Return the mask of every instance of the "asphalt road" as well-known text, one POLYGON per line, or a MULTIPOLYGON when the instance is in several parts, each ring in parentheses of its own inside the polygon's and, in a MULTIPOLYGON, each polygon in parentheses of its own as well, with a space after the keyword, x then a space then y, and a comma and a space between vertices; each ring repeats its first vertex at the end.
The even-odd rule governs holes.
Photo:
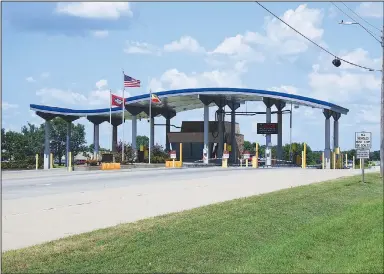
MULTIPOLYGON (((142 185, 147 184, 159 184, 165 180, 169 182, 175 181, 205 178, 219 174, 232 173, 233 169, 224 169, 220 167, 215 167, 211 168, 168 169, 162 169, 158 168, 154 169, 141 169, 114 171, 94 171, 74 172, 70 173, 65 171, 61 172, 54 171, 52 172, 48 171, 32 172, 28 174, 19 173, 11 174, 4 174, 2 184, 2 196, 3 200, 17 199, 29 197, 35 197, 58 194, 117 188, 130 186, 138 184, 142 185)), ((237 168, 236 171, 248 172, 252 172, 251 168, 237 168)), ((260 172, 269 172, 274 169, 260 169, 260 172)))
POLYGON ((298 168, 274 169, 230 168, 196 168, 192 169, 156 169, 91 172, 74 172, 70 173, 63 171, 51 172, 47 171, 10 173, 6 172, 2 174, 2 224, 3 228, 2 243, 3 250, 16 249, 60 238, 66 236, 112 226, 122 223, 133 222, 141 219, 184 210, 237 198, 245 197, 278 190, 356 174, 358 170, 305 170, 298 168))

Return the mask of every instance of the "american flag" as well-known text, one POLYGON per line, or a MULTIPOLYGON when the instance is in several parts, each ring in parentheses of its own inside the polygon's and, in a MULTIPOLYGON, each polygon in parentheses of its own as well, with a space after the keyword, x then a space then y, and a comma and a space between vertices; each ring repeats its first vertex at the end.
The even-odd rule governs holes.
POLYGON ((140 82, 141 84, 140 80, 137 80, 131 77, 124 74, 124 87, 140 87, 140 82))

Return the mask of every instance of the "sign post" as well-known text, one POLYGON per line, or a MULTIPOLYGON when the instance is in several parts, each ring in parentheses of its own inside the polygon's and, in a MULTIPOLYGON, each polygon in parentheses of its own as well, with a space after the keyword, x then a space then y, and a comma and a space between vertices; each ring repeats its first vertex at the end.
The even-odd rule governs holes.
POLYGON ((371 133, 369 132, 356 132, 355 135, 355 141, 356 155, 359 160, 360 158, 361 163, 360 167, 362 171, 362 182, 365 183, 364 173, 365 165, 364 160, 369 158, 370 151, 371 147, 371 133))
POLYGON ((170 159, 171 157, 173 164, 172 162, 173 165, 173 169, 175 166, 175 160, 177 156, 176 153, 176 151, 172 150, 174 151, 170 151, 170 159))
POLYGON ((245 160, 246 167, 248 167, 248 163, 250 156, 250 155, 249 151, 244 151, 243 153, 243 157, 245 160))

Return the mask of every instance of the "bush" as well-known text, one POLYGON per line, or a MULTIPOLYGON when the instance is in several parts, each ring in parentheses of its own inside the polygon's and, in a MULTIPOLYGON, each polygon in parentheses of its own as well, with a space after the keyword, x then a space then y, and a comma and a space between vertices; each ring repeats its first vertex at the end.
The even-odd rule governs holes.
POLYGON ((100 163, 98 161, 93 159, 90 159, 86 161, 86 164, 90 166, 96 166, 100 163))
MULTIPOLYGON (((169 156, 168 154, 161 145, 156 144, 151 150, 151 163, 165 163, 165 161, 169 160, 169 156)), ((144 160, 145 163, 148 163, 149 161, 148 157, 145 157, 144 160)))
MULTIPOLYGON (((134 150, 133 150, 131 145, 129 144, 124 144, 124 163, 133 163, 135 160, 135 155, 134 150)), ((116 149, 117 152, 113 155, 115 155, 115 162, 122 162, 122 142, 120 141, 117 146, 116 149)))
MULTIPOLYGON (((23 170, 27 169, 28 170, 35 169, 36 167, 36 162, 35 157, 31 156, 27 156, 25 159, 21 160, 14 161, 4 162, 1 163, 1 169, 6 170, 23 170)), ((39 157, 38 164, 38 168, 43 168, 43 159, 42 155, 40 156, 39 157)))

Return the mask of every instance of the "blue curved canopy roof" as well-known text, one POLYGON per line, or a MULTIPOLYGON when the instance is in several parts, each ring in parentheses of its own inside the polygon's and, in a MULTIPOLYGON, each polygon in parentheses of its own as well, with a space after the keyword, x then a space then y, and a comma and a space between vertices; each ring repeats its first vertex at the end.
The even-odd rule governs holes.
MULTIPOLYGON (((349 110, 340 106, 324 101, 298 95, 274 91, 240 88, 192 88, 188 89, 184 89, 163 91, 154 93, 161 99, 161 104, 152 104, 152 115, 156 116, 160 115, 173 117, 176 113, 189 110, 198 109, 203 107, 203 102, 212 106, 219 104, 229 105, 233 103, 243 104, 248 101, 263 101, 263 99, 268 98, 294 104, 315 108, 331 110, 338 113, 347 114, 349 110)), ((90 117, 92 116, 109 117, 110 112, 109 108, 86 110, 79 110, 64 108, 31 104, 30 108, 40 114, 49 114, 55 116, 90 117)), ((150 93, 125 98, 125 118, 130 119, 133 115, 137 115, 143 118, 148 117, 149 103, 150 93)), ((121 117, 121 108, 117 107, 113 107, 111 111, 113 116, 117 116, 121 117)))

